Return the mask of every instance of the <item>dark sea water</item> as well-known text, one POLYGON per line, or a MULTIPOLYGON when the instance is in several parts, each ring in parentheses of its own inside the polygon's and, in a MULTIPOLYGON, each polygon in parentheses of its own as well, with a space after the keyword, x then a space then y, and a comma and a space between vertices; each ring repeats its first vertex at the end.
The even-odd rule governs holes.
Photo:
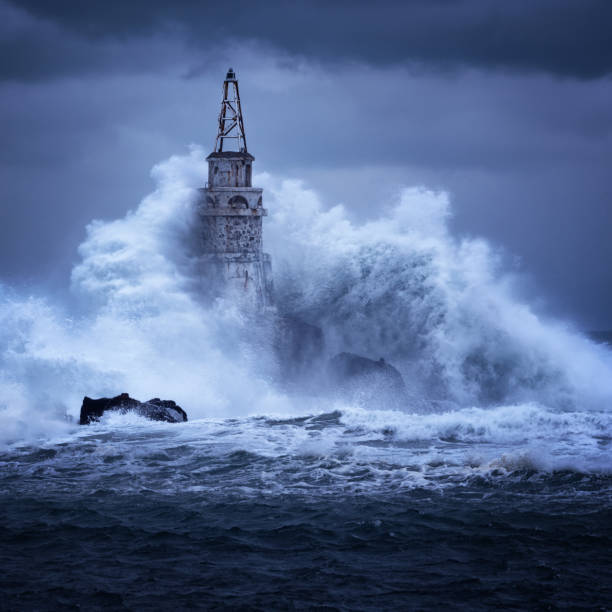
POLYGON ((170 610, 199 609, 289 610, 612 610, 612 356, 609 333, 599 331, 590 340, 569 324, 545 319, 522 300, 519 279, 505 274, 499 249, 481 239, 453 236, 448 226, 451 211, 449 195, 419 187, 404 188, 372 219, 358 223, 344 206, 326 207, 315 192, 296 181, 261 174, 254 183, 264 186, 269 209, 264 242, 274 261, 275 309, 257 313, 243 303, 243 291, 205 300, 206 277, 189 250, 200 222, 196 208, 207 165, 204 150, 193 146, 188 155, 175 155, 152 169, 156 189, 123 218, 89 223, 65 296, 0 286, 0 610, 170 610), (82 397, 113 397, 124 390, 142 400, 152 397, 175 400, 191 419, 182 425, 147 422, 134 415, 107 415, 99 424, 76 426, 82 397), (343 351, 394 365, 406 385, 392 400, 366 377, 353 388, 329 382, 330 359, 343 351), (286 355, 279 348, 277 314, 318 326, 325 344, 312 354, 296 340, 286 355))
POLYGON ((392 412, 340 411, 293 419, 256 418, 202 420, 180 425, 149 423, 132 416, 117 417, 40 444, 11 446, 0 454, 0 608, 4 610, 290 609, 389 610, 394 609, 509 610, 608 609, 612 607, 612 476, 604 467, 610 452, 610 420, 606 413, 556 415, 531 405, 490 410, 472 410, 443 415, 404 415, 392 412))

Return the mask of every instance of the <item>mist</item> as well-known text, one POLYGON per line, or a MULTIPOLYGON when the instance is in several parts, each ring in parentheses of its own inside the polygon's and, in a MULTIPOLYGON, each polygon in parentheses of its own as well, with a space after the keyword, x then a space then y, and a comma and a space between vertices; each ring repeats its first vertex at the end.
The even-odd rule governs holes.
MULTIPOLYGON (((325 338, 325 359, 345 350, 395 364, 407 383, 409 401, 399 409, 409 413, 536 402, 558 410, 600 408, 612 399, 610 351, 587 340, 569 324, 543 318, 516 297, 516 276, 504 270, 502 256, 483 239, 456 238, 448 228, 452 212, 448 194, 420 187, 400 188, 382 216, 365 222, 354 222, 342 203, 326 209, 317 193, 298 180, 259 174, 254 182, 262 186, 271 215, 265 225, 265 248, 272 253, 277 311, 321 327, 325 338)), ((77 418, 82 396, 111 396, 126 391, 137 397, 158 396, 172 398, 185 408, 192 419, 257 414, 298 414, 306 409, 321 412, 344 401, 309 374, 309 384, 287 387, 269 326, 228 298, 206 301, 194 254, 195 203, 206 165, 204 149, 193 145, 186 155, 175 155, 153 167, 151 174, 157 188, 123 217, 112 221, 91 220, 78 251, 80 259, 71 272, 70 293, 62 300, 52 296, 29 297, 5 285, 2 303, 3 341, 2 368, 4 441, 14 441, 67 428, 77 418)), ((311 365, 311 371, 325 372, 325 362, 311 365)))

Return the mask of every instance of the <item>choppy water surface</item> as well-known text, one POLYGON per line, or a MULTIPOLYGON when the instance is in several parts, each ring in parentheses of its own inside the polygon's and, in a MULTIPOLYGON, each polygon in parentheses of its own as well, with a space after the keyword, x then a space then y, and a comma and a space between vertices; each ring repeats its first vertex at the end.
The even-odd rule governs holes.
POLYGON ((249 609, 599 609, 612 609, 611 524, 612 352, 564 323, 547 320, 522 301, 521 280, 504 272, 504 256, 484 240, 451 235, 449 196, 422 188, 399 189, 395 201, 380 204, 380 217, 358 223, 341 204, 330 209, 299 181, 257 176, 270 211, 263 240, 273 259, 276 313, 319 326, 326 343, 321 353, 293 362, 276 349, 274 314, 244 311, 230 294, 211 303, 202 296, 202 270, 190 249, 198 223, 195 204, 206 173, 205 152, 195 146, 187 156, 174 156, 152 169, 157 188, 122 219, 89 223, 72 275, 70 295, 33 295, 0 284, 0 608, 9 610, 242 608, 249 609), (189 413, 189 423, 167 426, 123 416, 86 427, 72 426, 83 397, 111 397, 123 391, 143 400, 153 396, 174 400, 189 413), (328 381, 329 359, 344 351, 391 363, 403 377, 407 392, 392 402, 370 387, 348 395, 328 381))
POLYGON ((422 415, 348 409, 295 418, 206 419, 179 425, 150 423, 131 416, 115 417, 37 445, 14 445, 0 455, 1 588, 6 609, 153 609, 184 608, 304 609, 319 606, 341 609, 443 608, 454 609, 487 609, 498 605, 513 609, 608 608, 611 602, 612 486, 610 451, 612 420, 607 413, 554 413, 534 405, 422 415))

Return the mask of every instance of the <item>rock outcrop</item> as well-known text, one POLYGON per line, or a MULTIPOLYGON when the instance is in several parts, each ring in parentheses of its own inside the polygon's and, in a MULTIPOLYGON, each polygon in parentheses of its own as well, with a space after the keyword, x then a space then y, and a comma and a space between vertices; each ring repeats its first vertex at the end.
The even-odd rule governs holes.
POLYGON ((397 407, 407 399, 405 383, 399 371, 382 358, 377 361, 351 353, 342 352, 330 359, 328 363, 328 377, 329 381, 341 395, 351 400, 370 404, 374 402, 381 405, 397 407))
POLYGON ((80 414, 80 424, 84 425, 100 419, 105 412, 114 411, 125 413, 132 411, 151 420, 175 423, 187 421, 187 413, 173 401, 154 398, 144 403, 130 397, 128 393, 123 393, 118 396, 111 398, 104 398, 94 399, 84 396, 80 414))

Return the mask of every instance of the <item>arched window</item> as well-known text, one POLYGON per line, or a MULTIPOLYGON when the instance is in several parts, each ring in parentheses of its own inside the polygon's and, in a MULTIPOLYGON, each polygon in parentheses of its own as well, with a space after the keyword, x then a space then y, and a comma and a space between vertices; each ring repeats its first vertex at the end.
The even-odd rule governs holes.
POLYGON ((229 206, 235 208, 248 208, 248 203, 246 199, 243 197, 238 195, 231 198, 228 203, 229 206))

